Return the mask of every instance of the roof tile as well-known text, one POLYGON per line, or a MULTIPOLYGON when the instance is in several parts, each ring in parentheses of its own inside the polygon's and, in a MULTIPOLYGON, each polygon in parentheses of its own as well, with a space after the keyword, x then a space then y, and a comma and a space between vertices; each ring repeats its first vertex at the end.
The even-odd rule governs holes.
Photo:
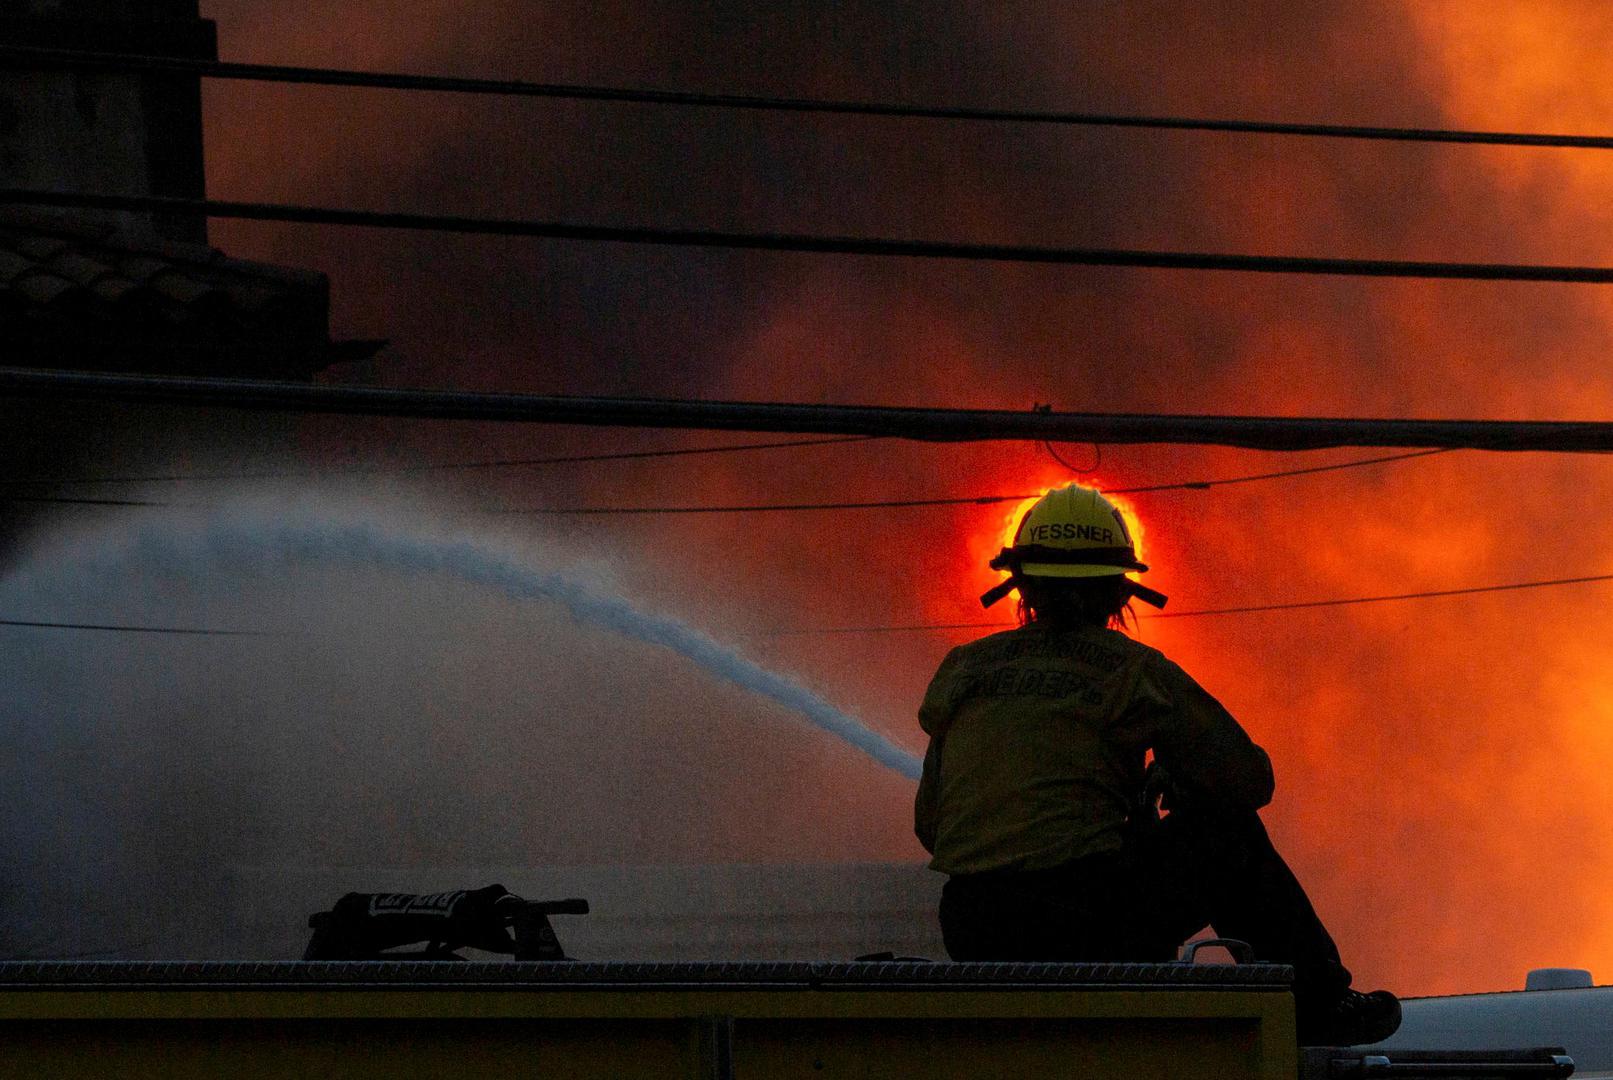
POLYGON ((22 274, 32 272, 37 265, 34 261, 12 251, 0 247, 0 281, 9 282, 22 274))
POLYGON ((132 279, 141 282, 145 282, 158 275, 172 269, 171 264, 159 259, 142 255, 130 255, 119 260, 118 266, 121 271, 132 279))
POLYGON ((154 299, 149 288, 119 275, 110 273, 94 283, 91 289, 101 299, 113 304, 126 305, 137 303, 151 303, 154 299))
POLYGON ((71 246, 70 241, 59 237, 40 235, 15 237, 11 245, 14 250, 37 261, 47 261, 71 246))
POLYGON ((228 294, 217 288, 189 277, 169 267, 146 277, 143 283, 165 296, 182 304, 196 304, 203 303, 213 306, 229 304, 228 294))
POLYGON ((82 301, 84 290, 73 283, 56 275, 40 270, 17 276, 11 288, 35 305, 55 305, 75 300, 82 301))
POLYGON ((54 273, 84 286, 92 286, 98 281, 114 274, 113 269, 108 265, 71 250, 64 250, 49 260, 48 267, 54 273))
POLYGON ((234 259, 209 246, 131 236, 110 223, 28 208, 0 207, 0 339, 16 343, 39 363, 77 363, 85 355, 115 369, 304 377, 339 358, 328 332, 329 281, 321 272, 234 259))

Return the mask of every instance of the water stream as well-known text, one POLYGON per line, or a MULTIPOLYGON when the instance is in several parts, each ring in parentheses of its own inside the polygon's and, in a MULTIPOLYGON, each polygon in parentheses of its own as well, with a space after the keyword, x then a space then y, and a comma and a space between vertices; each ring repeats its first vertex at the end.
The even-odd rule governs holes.
MULTIPOLYGON (((494 543, 460 537, 431 536, 373 522, 235 511, 190 526, 167 523, 145 523, 74 554, 85 563, 80 572, 113 575, 138 565, 170 567, 177 573, 263 570, 286 564, 346 564, 429 576, 439 575, 486 588, 513 599, 559 605, 580 622, 671 651, 690 660, 711 675, 774 701, 902 776, 916 780, 922 767, 918 758, 800 684, 760 664, 676 618, 642 610, 624 598, 564 574, 532 565, 494 543)), ((60 618, 59 612, 13 610, 7 602, 4 616, 43 619, 60 618)), ((28 571, 10 584, 27 586, 28 571)), ((162 612, 152 612, 147 621, 162 622, 162 612)), ((0 586, 0 602, 12 590, 0 586)))

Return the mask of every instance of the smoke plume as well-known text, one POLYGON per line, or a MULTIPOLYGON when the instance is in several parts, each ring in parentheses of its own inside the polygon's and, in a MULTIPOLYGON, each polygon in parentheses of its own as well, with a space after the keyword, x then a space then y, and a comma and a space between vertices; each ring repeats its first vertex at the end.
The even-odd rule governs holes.
MULTIPOLYGON (((369 377, 397 385, 837 402, 1371 416, 1602 417, 1613 403, 1613 301, 1596 288, 926 263, 408 235, 215 222, 213 240, 233 253, 330 271, 339 334, 393 339, 369 377)), ((1283 254, 1530 262, 1609 262, 1610 159, 1596 153, 759 114, 222 84, 206 89, 210 190, 216 197, 723 228, 1283 254)), ((1611 125, 1605 11, 1567 1, 1498 14, 1444 3, 1178 5, 756 4, 251 4, 222 0, 208 6, 230 59, 757 93, 1349 123, 1600 131, 1611 125)), ((1535 965, 1613 966, 1605 889, 1613 800, 1602 781, 1613 693, 1602 651, 1608 594, 1586 587, 1300 613, 1144 622, 1141 635, 1185 664, 1273 753, 1280 790, 1267 818, 1363 983, 1420 993, 1516 987, 1535 965)), ((670 736, 707 711, 710 690, 586 629, 483 643, 507 612, 486 596, 433 605, 373 579, 364 601, 422 634, 352 630, 353 671, 390 660, 385 710, 295 646, 226 642, 78 644, 84 659, 48 706, 64 732, 89 722, 88 692, 152 695, 190 665, 225 663, 241 682, 146 709, 175 738, 205 716, 236 725, 261 776, 234 798, 281 800, 282 769, 312 768, 326 785, 355 784, 363 811, 333 815, 331 842, 448 852, 464 835, 431 824, 474 812, 462 786, 417 768, 402 747, 433 740, 448 754, 482 753, 484 731, 522 731, 542 673, 586 682, 544 752, 608 778, 574 796, 592 813, 632 823, 601 857, 670 850, 701 858, 769 856, 732 758, 670 736), (684 771, 716 778, 721 814, 664 816, 684 771), (319 759, 360 738, 378 770, 319 759), (653 721, 641 752, 613 758, 632 724, 653 721), (376 774, 421 776, 404 798, 376 774)), ((1458 587, 1607 571, 1613 479, 1601 459, 1465 453, 1260 484, 1137 497, 1159 586, 1183 609, 1458 587)), ((708 626, 756 629, 973 621, 1002 507, 942 511, 600 519, 555 526, 559 543, 615 566, 623 589, 708 626)), ((881 443, 634 464, 457 473, 440 478, 444 500, 490 506, 838 500, 1031 492, 1069 475, 1036 446, 923 447, 881 443)), ((715 442, 696 437, 308 419, 291 464, 441 461, 715 442)), ((915 746, 906 718, 956 632, 771 638, 762 655, 915 746)), ((133 727, 104 733, 128 752, 94 773, 153 836, 206 803, 196 785, 236 754, 211 736, 163 770, 133 727)), ((1181 448, 1104 448, 1094 480, 1109 487, 1257 472, 1320 460, 1181 448)), ((790 835, 814 858, 913 857, 904 802, 885 779, 868 806, 790 835)), ((235 615, 278 604, 285 623, 326 592, 307 579, 197 614, 235 615)), ((862 791, 866 766, 840 751, 809 769, 814 791, 862 791)), ((104 823, 63 814, 59 825, 98 843, 104 823)), ((576 813, 550 826, 573 840, 586 828, 576 813)))

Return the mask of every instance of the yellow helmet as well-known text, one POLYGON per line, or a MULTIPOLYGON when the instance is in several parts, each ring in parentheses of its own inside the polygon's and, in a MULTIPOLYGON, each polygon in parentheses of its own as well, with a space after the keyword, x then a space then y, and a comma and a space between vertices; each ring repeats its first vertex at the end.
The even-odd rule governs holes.
MULTIPOLYGON (((1022 577, 1081 578, 1124 575, 1149 569, 1137 558, 1132 537, 1121 512, 1099 492, 1073 483, 1048 492, 1031 507, 1020 521, 1012 546, 1003 548, 990 564, 993 569, 1006 570, 1011 576, 981 597, 983 606, 989 607, 1017 587, 1022 577)), ((1164 607, 1165 596, 1128 579, 1126 585, 1131 594, 1157 607, 1164 607)))

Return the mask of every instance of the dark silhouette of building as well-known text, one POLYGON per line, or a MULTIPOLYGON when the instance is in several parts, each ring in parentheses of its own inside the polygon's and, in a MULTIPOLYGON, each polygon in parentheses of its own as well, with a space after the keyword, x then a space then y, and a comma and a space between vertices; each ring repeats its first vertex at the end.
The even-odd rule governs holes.
MULTIPOLYGON (((0 339, 6 364, 162 373, 304 378, 335 361, 368 355, 376 343, 331 343, 328 330, 329 282, 321 272, 236 260, 208 246, 205 220, 197 216, 0 207, 0 339)), ((0 69, 0 186, 113 194, 203 198, 205 194, 200 80, 193 75, 54 70, 43 59, 36 68, 21 62, 0 69)), ((200 17, 197 0, 0 0, 0 40, 14 46, 203 59, 217 58, 215 24, 200 17)))
MULTIPOLYGON (((330 281, 319 271, 239 260, 209 246, 205 219, 194 216, 0 206, 0 365, 306 380, 332 363, 370 356, 380 342, 332 342, 329 331, 330 281)), ((65 70, 41 57, 0 63, 0 187, 190 198, 206 197, 200 79, 189 75, 65 70)), ((294 453, 299 435, 295 418, 0 398, 0 572, 47 517, 107 511, 50 500, 121 493, 67 482, 142 467, 259 460, 294 453)), ((0 41, 14 47, 216 59, 215 24, 200 17, 197 0, 0 0, 0 41)))

